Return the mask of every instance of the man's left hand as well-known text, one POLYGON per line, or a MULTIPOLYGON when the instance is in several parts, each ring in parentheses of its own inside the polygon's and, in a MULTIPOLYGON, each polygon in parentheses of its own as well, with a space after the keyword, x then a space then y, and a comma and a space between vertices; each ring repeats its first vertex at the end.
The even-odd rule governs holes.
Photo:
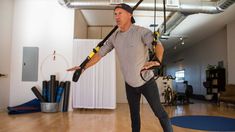
POLYGON ((144 66, 143 66, 141 70, 147 70, 151 68, 152 67, 160 66, 160 63, 157 61, 148 61, 150 62, 146 62, 144 66))

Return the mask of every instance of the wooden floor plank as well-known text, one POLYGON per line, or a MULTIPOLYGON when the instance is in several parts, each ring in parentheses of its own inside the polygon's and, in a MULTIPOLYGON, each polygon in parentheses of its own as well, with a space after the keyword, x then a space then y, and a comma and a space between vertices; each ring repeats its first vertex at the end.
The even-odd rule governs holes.
MULTIPOLYGON (((0 132, 31 132, 29 131, 38 132, 93 132, 130 132, 131 130, 130 126, 129 109, 127 104, 117 104, 117 109, 113 110, 88 110, 82 109, 72 111, 74 112, 61 113, 63 112, 53 113, 37 113, 17 115, 9 115, 5 112, 0 112, 0 132)), ((215 104, 199 102, 200 103, 189 104, 191 105, 169 106, 165 106, 165 108, 170 117, 176 116, 187 115, 209 115, 229 117, 235 118, 235 108, 231 107, 226 107, 225 105, 221 105, 220 107, 215 104)), ((141 104, 141 132, 161 132, 162 130, 158 120, 154 115, 150 108, 148 104, 141 104)), ((174 132, 204 132, 202 131, 189 129, 173 126, 174 132)))

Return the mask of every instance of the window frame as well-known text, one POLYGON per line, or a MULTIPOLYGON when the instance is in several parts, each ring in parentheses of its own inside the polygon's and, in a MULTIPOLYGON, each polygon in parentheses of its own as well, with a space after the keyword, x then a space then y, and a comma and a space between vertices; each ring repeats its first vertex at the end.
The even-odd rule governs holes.
POLYGON ((181 70, 179 70, 175 72, 175 77, 176 77, 175 81, 178 83, 181 83, 185 81, 185 70, 183 69, 181 70))

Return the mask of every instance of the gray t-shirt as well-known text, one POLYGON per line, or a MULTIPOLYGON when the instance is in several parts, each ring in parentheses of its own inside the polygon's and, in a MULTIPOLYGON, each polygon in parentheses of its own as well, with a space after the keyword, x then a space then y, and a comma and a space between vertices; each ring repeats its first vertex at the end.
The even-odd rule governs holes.
MULTIPOLYGON (((98 53, 99 55, 103 57, 104 56, 114 48, 117 54, 118 58, 120 62, 121 68, 124 78, 124 79, 129 85, 133 87, 137 87, 142 86, 145 82, 140 76, 140 71, 141 69, 148 60, 148 48, 152 49, 152 45, 153 37, 152 33, 149 29, 142 27, 134 25, 130 25, 132 26, 127 30, 128 31, 122 32, 119 30, 114 33, 113 34, 101 48, 98 53)), ((143 74, 145 80, 150 80, 153 76, 153 72, 149 70, 143 74)))

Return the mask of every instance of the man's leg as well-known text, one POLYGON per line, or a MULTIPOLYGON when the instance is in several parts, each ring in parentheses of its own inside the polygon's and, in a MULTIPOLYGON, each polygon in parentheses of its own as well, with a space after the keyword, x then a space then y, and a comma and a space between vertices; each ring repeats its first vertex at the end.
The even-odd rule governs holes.
POLYGON ((141 127, 140 120, 140 112, 139 114, 140 108, 140 98, 141 94, 138 90, 138 88, 134 88, 130 86, 126 83, 126 93, 129 106, 131 119, 132 131, 133 132, 140 132, 140 125, 141 127))
POLYGON ((144 87, 142 92, 145 97, 147 100, 154 113, 158 118, 164 131, 165 132, 173 132, 172 125, 171 127, 171 123, 168 116, 166 112, 161 104, 159 94, 157 85, 154 79, 151 79, 150 81, 146 83, 144 87))

